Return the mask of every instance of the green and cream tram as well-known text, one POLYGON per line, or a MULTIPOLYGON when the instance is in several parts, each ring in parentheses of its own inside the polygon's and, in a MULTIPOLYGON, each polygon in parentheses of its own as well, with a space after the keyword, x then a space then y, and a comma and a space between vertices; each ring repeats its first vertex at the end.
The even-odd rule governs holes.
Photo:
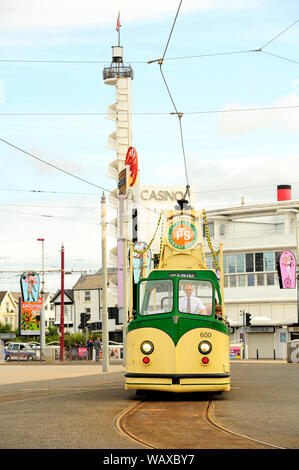
POLYGON ((229 326, 225 319, 223 296, 223 275, 218 279, 215 270, 206 268, 201 227, 201 211, 186 211, 178 210, 164 213, 168 224, 161 251, 159 267, 151 271, 148 278, 138 281, 137 292, 136 315, 128 324, 126 344, 126 389, 170 391, 174 392, 223 391, 230 391, 229 336, 229 326))

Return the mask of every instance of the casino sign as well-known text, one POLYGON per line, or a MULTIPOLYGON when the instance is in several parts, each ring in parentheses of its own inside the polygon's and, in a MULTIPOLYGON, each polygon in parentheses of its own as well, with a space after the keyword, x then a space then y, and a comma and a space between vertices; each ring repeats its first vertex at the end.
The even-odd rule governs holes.
POLYGON ((186 250, 194 246, 197 240, 198 236, 197 230, 194 225, 190 222, 185 220, 181 220, 172 224, 169 229, 168 235, 168 239, 171 245, 180 250, 186 250))

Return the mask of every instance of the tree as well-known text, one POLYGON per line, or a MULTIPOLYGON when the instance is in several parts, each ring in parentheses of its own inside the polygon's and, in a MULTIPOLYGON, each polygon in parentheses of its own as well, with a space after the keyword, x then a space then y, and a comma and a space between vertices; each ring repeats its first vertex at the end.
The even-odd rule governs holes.
POLYGON ((46 343, 47 343, 55 341, 59 341, 60 339, 60 337, 58 331, 58 327, 56 326, 48 326, 48 333, 46 336, 46 343))
POLYGON ((0 324, 0 333, 12 333, 14 332, 12 328, 12 325, 8 324, 3 324, 1 321, 0 324))

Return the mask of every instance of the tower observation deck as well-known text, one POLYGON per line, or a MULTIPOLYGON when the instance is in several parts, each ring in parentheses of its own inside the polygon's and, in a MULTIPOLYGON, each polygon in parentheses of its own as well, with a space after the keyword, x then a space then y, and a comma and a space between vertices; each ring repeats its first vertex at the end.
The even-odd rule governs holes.
POLYGON ((123 61, 123 46, 112 46, 112 60, 111 64, 103 69, 103 79, 106 83, 106 80, 113 80, 117 77, 128 78, 134 79, 133 68, 129 65, 125 65, 123 61))

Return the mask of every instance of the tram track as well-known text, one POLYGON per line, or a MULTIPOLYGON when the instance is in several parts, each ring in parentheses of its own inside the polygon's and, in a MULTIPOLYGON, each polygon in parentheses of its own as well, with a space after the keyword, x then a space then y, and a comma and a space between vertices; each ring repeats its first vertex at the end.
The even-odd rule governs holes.
POLYGON ((266 449, 286 449, 228 429, 218 422, 214 415, 215 407, 215 401, 211 399, 199 401, 192 400, 188 401, 177 400, 161 401, 151 401, 147 399, 143 399, 124 409, 114 420, 114 426, 122 436, 146 448, 153 449, 266 449))

